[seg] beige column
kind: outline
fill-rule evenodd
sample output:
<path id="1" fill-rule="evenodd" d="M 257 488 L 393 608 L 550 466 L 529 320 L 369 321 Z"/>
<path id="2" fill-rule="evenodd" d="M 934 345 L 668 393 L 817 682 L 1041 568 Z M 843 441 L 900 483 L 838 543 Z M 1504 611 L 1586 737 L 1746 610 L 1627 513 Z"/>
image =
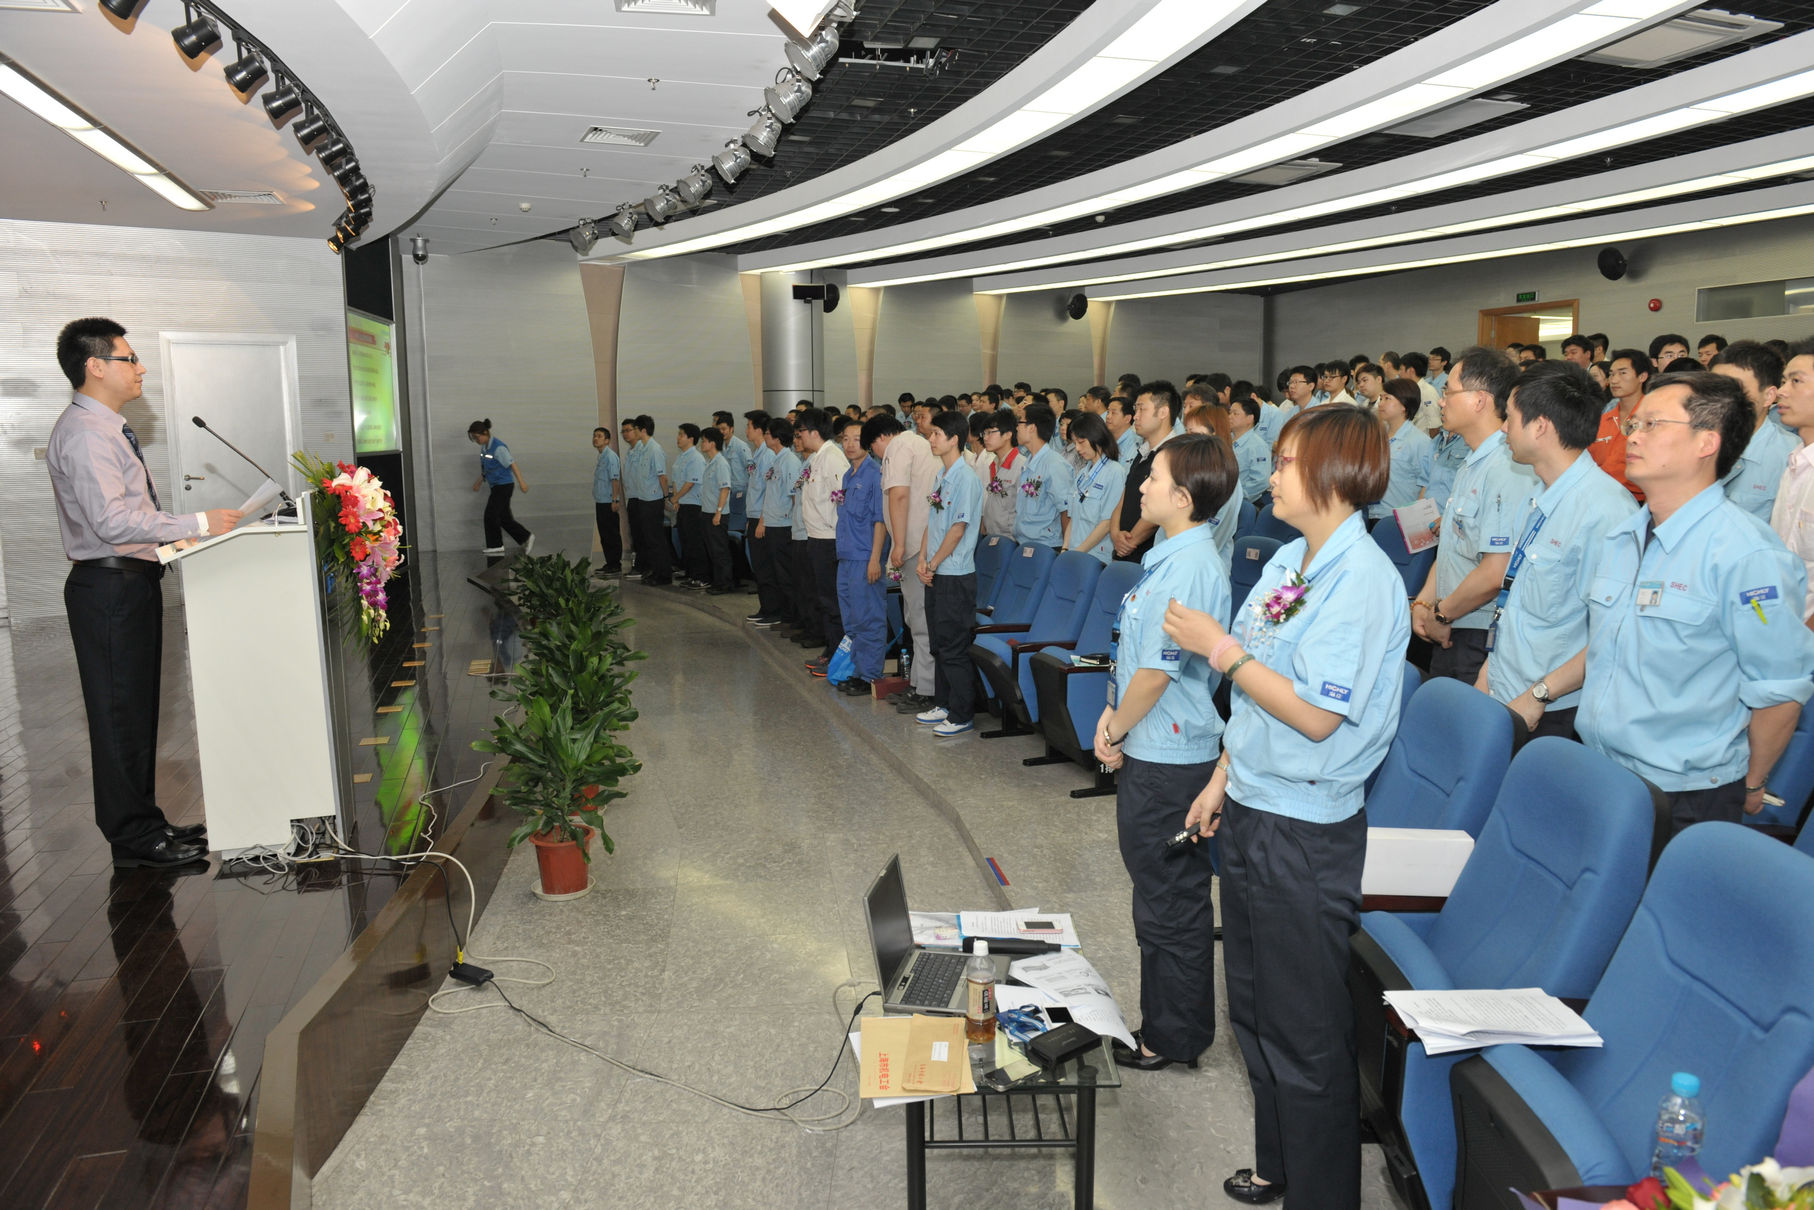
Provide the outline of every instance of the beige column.
<path id="1" fill-rule="evenodd" d="M 622 456 L 621 429 L 617 414 L 616 380 L 622 296 L 625 273 L 625 266 L 582 262 L 579 266 L 592 344 L 597 397 L 598 424 L 611 432 L 614 449 Z M 594 527 L 592 548 L 595 552 L 603 549 Z M 620 526 L 627 525 L 627 515 L 619 517 Z"/>
<path id="2" fill-rule="evenodd" d="M 982 385 L 986 385 L 997 381 L 1000 336 L 1005 306 L 1005 294 L 973 294 L 978 316 L 982 361 Z"/>
<path id="3" fill-rule="evenodd" d="M 739 280 L 743 295 L 750 345 L 752 376 L 752 408 L 759 409 L 764 408 L 762 334 L 761 274 L 756 273 L 739 273 Z"/>
<path id="4" fill-rule="evenodd" d="M 866 410 L 874 405 L 873 384 L 876 338 L 883 288 L 849 287 L 844 290 L 843 296 L 851 307 L 855 350 L 858 396 L 857 403 Z"/>
<path id="5" fill-rule="evenodd" d="M 1096 385 L 1106 385 L 1109 339 L 1116 302 L 1089 300 L 1086 318 L 1090 326 L 1094 379 Z"/>

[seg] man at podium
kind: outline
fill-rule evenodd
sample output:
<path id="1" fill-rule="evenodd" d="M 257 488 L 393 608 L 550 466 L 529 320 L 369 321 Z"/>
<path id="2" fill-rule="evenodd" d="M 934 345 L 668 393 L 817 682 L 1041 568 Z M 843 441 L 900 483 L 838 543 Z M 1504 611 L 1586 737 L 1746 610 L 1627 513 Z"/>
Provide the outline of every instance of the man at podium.
<path id="1" fill-rule="evenodd" d="M 161 565 L 154 550 L 159 544 L 228 532 L 243 514 L 227 508 L 189 514 L 165 513 L 136 435 L 121 413 L 125 404 L 140 397 L 145 370 L 125 338 L 125 328 L 108 318 L 84 318 L 67 323 L 58 337 L 57 359 L 76 394 L 53 428 L 46 453 L 65 553 L 72 563 L 64 595 L 89 726 L 96 823 L 111 845 L 115 868 L 170 868 L 206 859 L 204 825 L 172 827 L 156 803 L 155 782 L 162 632 Z"/>

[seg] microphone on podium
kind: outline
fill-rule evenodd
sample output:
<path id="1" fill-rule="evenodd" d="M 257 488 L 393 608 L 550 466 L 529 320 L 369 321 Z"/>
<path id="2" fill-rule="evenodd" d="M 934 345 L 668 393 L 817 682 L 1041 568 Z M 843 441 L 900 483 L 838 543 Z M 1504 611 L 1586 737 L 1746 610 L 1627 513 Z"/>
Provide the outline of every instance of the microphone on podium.
<path id="1" fill-rule="evenodd" d="M 265 477 L 275 483 L 279 482 L 249 456 L 207 424 L 205 420 L 198 415 L 194 415 L 191 420 L 195 426 L 209 433 Z M 279 484 L 279 494 L 286 505 L 293 509 L 295 502 Z"/>

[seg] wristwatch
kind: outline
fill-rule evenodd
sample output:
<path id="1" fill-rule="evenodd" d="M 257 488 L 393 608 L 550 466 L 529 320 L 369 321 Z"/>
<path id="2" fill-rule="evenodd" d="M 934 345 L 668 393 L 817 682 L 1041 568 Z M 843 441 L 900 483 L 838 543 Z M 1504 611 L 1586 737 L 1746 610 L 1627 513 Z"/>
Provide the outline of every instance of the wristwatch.
<path id="1" fill-rule="evenodd" d="M 1552 694 L 1546 680 L 1539 680 L 1531 686 L 1530 693 L 1534 700 L 1540 703 L 1547 704 L 1552 701 Z"/>
<path id="2" fill-rule="evenodd" d="M 1434 618 L 1437 622 L 1443 625 L 1453 625 L 1453 620 L 1443 614 L 1440 608 L 1440 597 L 1437 602 L 1431 606 L 1431 611 Z"/>

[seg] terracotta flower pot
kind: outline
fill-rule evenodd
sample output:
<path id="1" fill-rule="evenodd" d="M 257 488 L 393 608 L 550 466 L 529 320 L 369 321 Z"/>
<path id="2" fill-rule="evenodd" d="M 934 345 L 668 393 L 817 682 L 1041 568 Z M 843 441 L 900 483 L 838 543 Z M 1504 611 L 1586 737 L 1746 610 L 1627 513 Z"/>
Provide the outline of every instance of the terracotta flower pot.
<path id="1" fill-rule="evenodd" d="M 533 833 L 529 838 L 535 847 L 543 894 L 549 896 L 573 894 L 584 891 L 589 885 L 590 867 L 584 856 L 580 842 Z M 584 845 L 589 845 L 596 831 L 588 826 L 581 826 L 585 836 Z"/>

